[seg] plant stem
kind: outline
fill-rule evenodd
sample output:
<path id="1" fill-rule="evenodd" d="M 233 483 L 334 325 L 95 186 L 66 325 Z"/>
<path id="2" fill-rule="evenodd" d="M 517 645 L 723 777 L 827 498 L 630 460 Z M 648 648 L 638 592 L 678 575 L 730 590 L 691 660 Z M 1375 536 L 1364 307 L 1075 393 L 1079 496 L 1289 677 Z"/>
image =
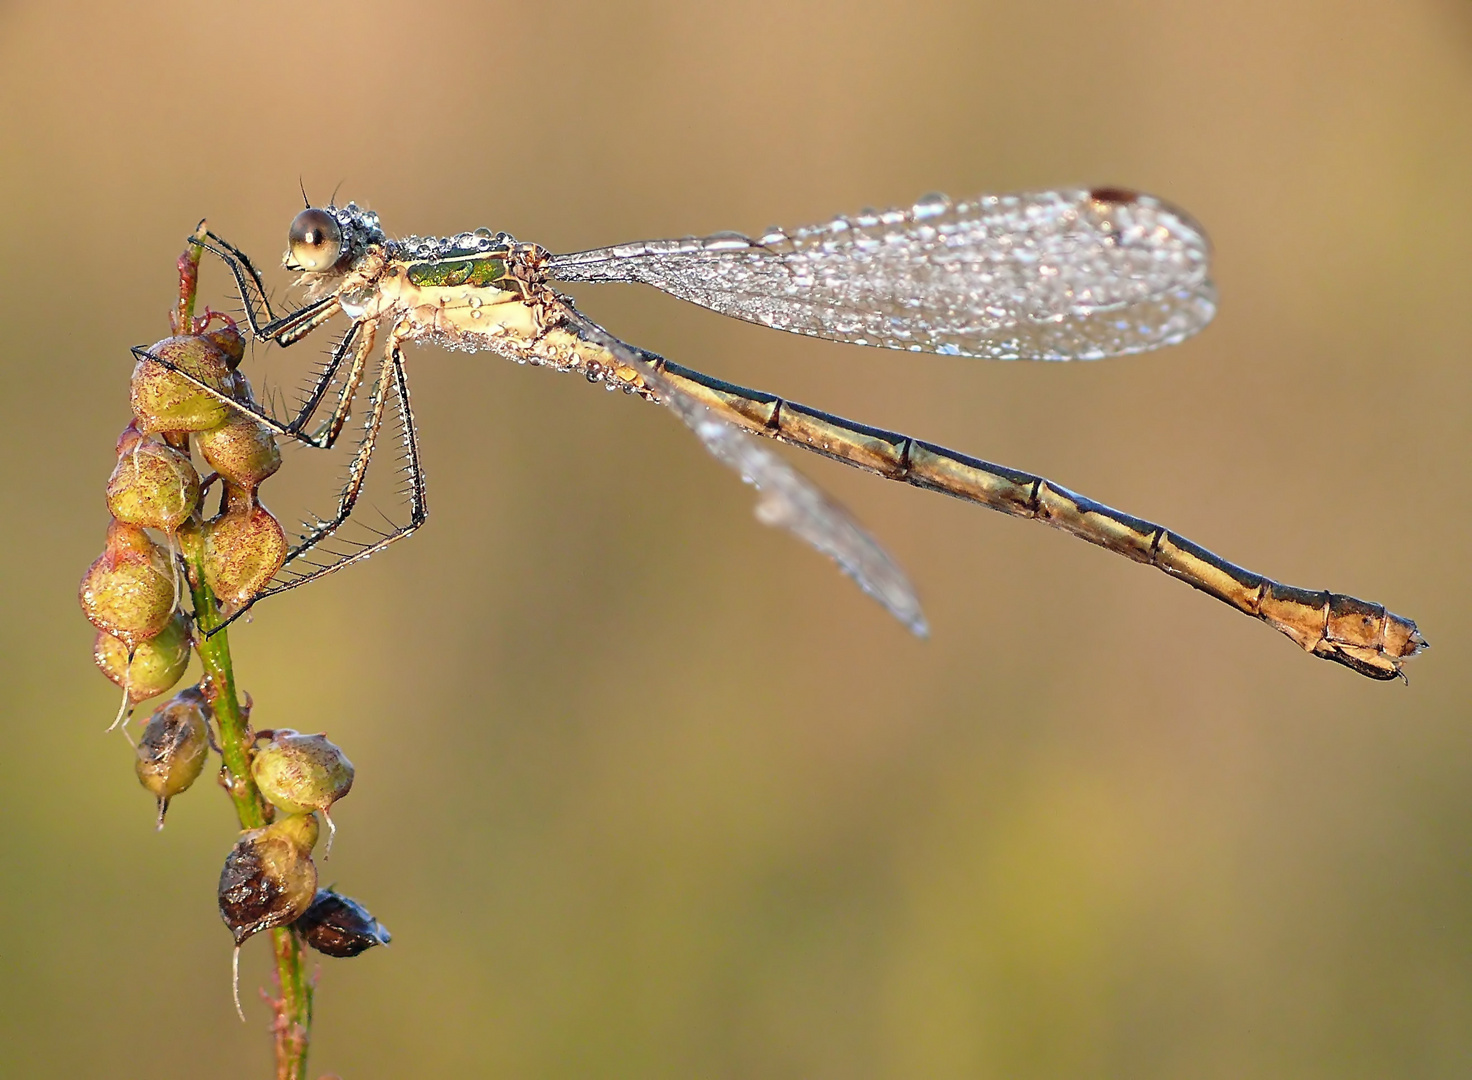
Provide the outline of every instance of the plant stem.
<path id="1" fill-rule="evenodd" d="M 217 601 L 203 573 L 204 534 L 196 527 L 180 530 L 180 539 L 189 570 L 188 576 L 196 628 L 196 650 L 208 680 L 220 739 L 220 749 L 227 774 L 225 785 L 232 800 L 242 829 L 258 829 L 269 823 L 268 808 L 253 779 L 249 761 L 254 738 L 249 722 L 249 709 L 242 705 L 235 679 L 227 629 L 218 628 L 221 620 Z M 277 1080 L 305 1080 L 313 1007 L 313 981 L 306 976 L 301 942 L 292 927 L 279 927 L 271 930 L 280 995 L 274 1024 Z M 191 333 L 198 273 L 205 226 L 203 220 L 178 263 L 180 291 L 175 333 Z"/>
<path id="2" fill-rule="evenodd" d="M 202 255 L 207 223 L 202 218 L 191 238 L 190 245 L 180 257 L 177 263 L 179 278 L 179 301 L 177 309 L 172 318 L 176 335 L 190 333 L 197 292 L 198 268 Z"/>

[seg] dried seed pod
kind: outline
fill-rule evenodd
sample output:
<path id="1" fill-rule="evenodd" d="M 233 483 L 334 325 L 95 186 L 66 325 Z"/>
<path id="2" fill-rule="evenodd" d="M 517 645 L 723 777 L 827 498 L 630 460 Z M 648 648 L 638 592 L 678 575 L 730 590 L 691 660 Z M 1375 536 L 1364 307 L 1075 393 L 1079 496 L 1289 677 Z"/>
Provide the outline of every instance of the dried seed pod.
<path id="1" fill-rule="evenodd" d="M 177 592 L 169 555 L 148 537 L 143 528 L 114 520 L 109 525 L 104 553 L 89 567 L 81 582 L 78 599 L 88 619 L 97 627 L 132 647 L 159 634 L 169 624 L 177 599 Z"/>
<path id="2" fill-rule="evenodd" d="M 274 434 L 254 418 L 239 412 L 217 428 L 197 434 L 196 443 L 203 457 L 223 479 L 253 494 L 260 483 L 277 471 L 281 464 L 281 453 Z"/>
<path id="3" fill-rule="evenodd" d="M 329 839 L 324 859 L 329 853 L 336 828 L 330 816 L 330 807 L 351 790 L 355 769 L 341 749 L 321 734 L 304 735 L 289 729 L 279 729 L 269 733 L 270 741 L 256 751 L 252 763 L 252 774 L 260 791 L 274 806 L 293 814 L 321 811 L 329 826 Z"/>
<path id="4" fill-rule="evenodd" d="M 189 663 L 191 643 L 189 622 L 182 612 L 176 612 L 158 635 L 137 645 L 129 662 L 129 647 L 125 642 L 103 631 L 99 631 L 94 644 L 94 659 L 100 669 L 113 682 L 126 690 L 130 706 L 167 691 L 181 678 Z"/>
<path id="5" fill-rule="evenodd" d="M 162 829 L 169 802 L 174 796 L 189 788 L 202 772 L 209 749 L 208 721 L 213 717 L 210 705 L 198 687 L 188 687 L 155 711 L 144 729 L 136 750 L 136 771 L 141 784 L 156 796 L 158 804 L 158 828 Z"/>
<path id="6" fill-rule="evenodd" d="M 129 437 L 126 432 L 119 444 L 119 457 L 107 485 L 107 498 L 109 509 L 118 521 L 172 533 L 196 510 L 200 495 L 200 482 L 198 474 L 187 457 L 165 444 Z"/>
<path id="7" fill-rule="evenodd" d="M 139 430 L 145 432 L 182 432 L 208 430 L 224 422 L 232 411 L 231 407 L 178 373 L 151 359 L 141 359 L 135 367 L 130 388 L 130 401 Z M 226 393 L 232 365 L 229 355 L 211 336 L 184 335 L 164 339 L 151 346 L 148 352 L 216 389 Z"/>
<path id="8" fill-rule="evenodd" d="M 270 581 L 284 562 L 288 546 L 284 532 L 274 517 L 249 492 L 226 483 L 227 511 L 205 525 L 204 571 L 207 582 L 220 600 L 229 607 L 237 608 L 245 604 Z"/>
<path id="9" fill-rule="evenodd" d="M 244 832 L 226 857 L 219 882 L 218 901 L 222 918 L 235 939 L 235 1004 L 243 1019 L 238 992 L 238 961 L 240 945 L 254 934 L 296 921 L 309 907 L 317 891 L 317 870 L 309 854 L 317 839 L 318 828 L 314 815 L 286 817 L 264 828 Z"/>
<path id="10" fill-rule="evenodd" d="M 308 945 L 327 955 L 340 958 L 353 957 L 376 945 L 388 945 L 392 936 L 361 904 L 328 888 L 318 890 L 310 906 L 294 925 Z"/>
<path id="11" fill-rule="evenodd" d="M 226 859 L 220 880 L 218 897 L 221 915 L 239 945 L 257 932 L 295 921 L 307 908 L 316 894 L 316 869 L 309 854 L 317 839 L 318 829 L 314 814 L 287 816 L 268 826 L 243 832 Z"/>

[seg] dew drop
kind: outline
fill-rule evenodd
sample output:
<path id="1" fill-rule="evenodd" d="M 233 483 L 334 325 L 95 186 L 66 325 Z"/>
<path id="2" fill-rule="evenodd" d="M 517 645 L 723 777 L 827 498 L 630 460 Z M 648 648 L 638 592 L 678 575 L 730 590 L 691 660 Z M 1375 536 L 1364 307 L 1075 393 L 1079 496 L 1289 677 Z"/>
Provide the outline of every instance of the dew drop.
<path id="1" fill-rule="evenodd" d="M 347 291 L 339 295 L 339 304 L 343 312 L 351 319 L 361 318 L 365 313 L 373 294 L 371 289 Z"/>
<path id="2" fill-rule="evenodd" d="M 943 214 L 951 208 L 951 200 L 942 193 L 929 193 L 917 200 L 912 209 L 913 216 L 917 219 L 923 219 Z"/>

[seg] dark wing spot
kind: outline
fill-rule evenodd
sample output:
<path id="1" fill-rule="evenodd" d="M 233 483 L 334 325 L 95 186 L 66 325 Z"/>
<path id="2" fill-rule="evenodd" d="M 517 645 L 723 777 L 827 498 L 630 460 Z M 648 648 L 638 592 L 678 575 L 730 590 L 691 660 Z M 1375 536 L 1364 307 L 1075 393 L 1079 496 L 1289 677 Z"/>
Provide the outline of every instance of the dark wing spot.
<path id="1" fill-rule="evenodd" d="M 1091 189 L 1089 193 L 1091 199 L 1098 202 L 1120 205 L 1126 205 L 1136 202 L 1139 197 L 1139 193 L 1129 189 L 1108 186 Z"/>

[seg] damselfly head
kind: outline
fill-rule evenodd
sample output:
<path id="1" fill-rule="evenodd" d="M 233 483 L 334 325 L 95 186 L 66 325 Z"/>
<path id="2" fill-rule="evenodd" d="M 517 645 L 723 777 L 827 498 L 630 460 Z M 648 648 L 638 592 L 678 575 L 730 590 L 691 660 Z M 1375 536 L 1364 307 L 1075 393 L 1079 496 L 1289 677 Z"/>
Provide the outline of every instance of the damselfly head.
<path id="1" fill-rule="evenodd" d="M 329 274 L 336 270 L 346 270 L 349 263 L 371 245 L 382 242 L 384 237 L 376 214 L 350 203 L 345 207 L 329 206 L 324 208 L 308 207 L 295 217 L 289 229 L 288 246 L 283 262 L 286 269 L 318 274 Z"/>
<path id="2" fill-rule="evenodd" d="M 341 229 L 334 215 L 321 208 L 306 208 L 295 217 L 289 229 L 289 246 L 284 265 L 289 269 L 313 272 L 325 272 L 337 263 L 343 250 Z"/>

